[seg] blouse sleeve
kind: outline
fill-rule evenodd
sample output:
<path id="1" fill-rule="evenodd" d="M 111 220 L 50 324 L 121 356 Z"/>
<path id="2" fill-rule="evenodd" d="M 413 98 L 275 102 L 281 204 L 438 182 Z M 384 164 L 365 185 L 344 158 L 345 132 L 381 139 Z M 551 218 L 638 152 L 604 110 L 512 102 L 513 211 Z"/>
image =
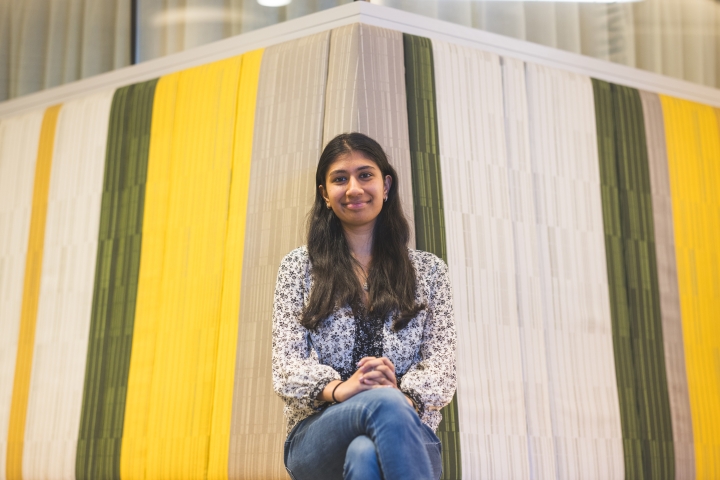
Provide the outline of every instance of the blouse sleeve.
<path id="1" fill-rule="evenodd" d="M 456 389 L 456 332 L 454 320 L 452 295 L 447 266 L 442 260 L 437 259 L 437 267 L 430 272 L 429 293 L 427 300 L 427 312 L 420 351 L 420 361 L 411 366 L 401 379 L 400 389 L 415 401 L 422 417 L 426 411 L 437 411 L 451 402 Z"/>
<path id="2" fill-rule="evenodd" d="M 284 257 L 279 269 L 274 296 L 272 342 L 272 374 L 274 391 L 285 401 L 286 409 L 305 416 L 312 413 L 324 403 L 317 401 L 316 397 L 330 381 L 341 378 L 338 372 L 329 366 L 320 364 L 316 353 L 310 344 L 307 329 L 299 323 L 304 305 L 304 285 L 308 263 L 306 255 L 300 248 Z"/>

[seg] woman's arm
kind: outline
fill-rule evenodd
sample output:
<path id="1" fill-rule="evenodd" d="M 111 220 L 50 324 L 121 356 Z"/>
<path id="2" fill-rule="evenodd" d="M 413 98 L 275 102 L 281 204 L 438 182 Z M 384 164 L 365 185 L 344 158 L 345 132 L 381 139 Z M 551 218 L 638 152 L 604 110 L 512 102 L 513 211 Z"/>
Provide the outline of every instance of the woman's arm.
<path id="1" fill-rule="evenodd" d="M 304 286 L 308 267 L 307 252 L 303 249 L 296 249 L 284 258 L 279 269 L 276 285 L 273 310 L 272 351 L 272 365 L 273 387 L 276 393 L 281 396 L 286 403 L 310 413 L 321 405 L 317 400 L 325 388 L 331 381 L 340 379 L 339 373 L 331 367 L 320 363 L 314 350 L 309 346 L 307 329 L 300 324 L 305 297 Z"/>
<path id="2" fill-rule="evenodd" d="M 419 362 L 411 366 L 401 379 L 400 389 L 415 401 L 421 413 L 426 410 L 439 410 L 451 401 L 456 388 L 456 333 L 453 312 L 453 301 L 447 266 L 443 261 L 433 256 L 437 264 L 430 273 L 428 302 Z"/>

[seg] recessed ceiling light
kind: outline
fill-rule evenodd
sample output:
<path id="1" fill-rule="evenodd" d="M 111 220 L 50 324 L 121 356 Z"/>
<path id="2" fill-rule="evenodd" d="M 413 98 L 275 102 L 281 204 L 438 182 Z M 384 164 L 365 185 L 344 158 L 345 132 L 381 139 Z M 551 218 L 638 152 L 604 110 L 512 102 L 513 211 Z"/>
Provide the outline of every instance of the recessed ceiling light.
<path id="1" fill-rule="evenodd" d="M 279 7 L 287 5 L 292 2 L 290 1 L 292 0 L 257 0 L 258 4 L 262 6 L 273 7 Z"/>

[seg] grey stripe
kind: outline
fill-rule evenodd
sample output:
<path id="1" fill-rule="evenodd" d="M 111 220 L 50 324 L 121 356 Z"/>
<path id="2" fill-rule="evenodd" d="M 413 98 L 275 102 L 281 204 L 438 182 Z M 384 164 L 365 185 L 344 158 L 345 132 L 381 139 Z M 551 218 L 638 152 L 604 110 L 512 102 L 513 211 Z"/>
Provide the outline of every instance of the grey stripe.
<path id="1" fill-rule="evenodd" d="M 399 178 L 399 194 L 412 232 L 414 227 L 410 156 L 402 33 L 377 27 L 357 23 L 332 30 L 331 38 L 325 113 L 323 146 L 338 134 L 355 131 L 364 133 L 378 141 L 385 151 Z M 411 249 L 415 246 L 415 237 L 411 236 Z"/>
<path id="2" fill-rule="evenodd" d="M 686 369 L 675 251 L 672 204 L 669 177 L 663 114 L 660 100 L 657 94 L 648 92 L 640 91 L 645 124 L 654 218 L 658 280 L 660 293 L 662 325 L 668 388 L 672 422 L 676 475 L 677 479 L 695 479 L 695 459 L 692 424 Z"/>
<path id="3" fill-rule="evenodd" d="M 286 434 L 281 399 L 272 391 L 271 372 L 271 318 L 275 280 L 282 256 L 304 242 L 305 219 L 313 198 L 313 178 L 322 143 L 323 113 L 330 31 L 267 48 L 264 53 L 259 80 L 247 216 L 238 339 L 229 460 L 229 476 L 234 479 L 287 478 L 283 465 L 283 442 Z"/>

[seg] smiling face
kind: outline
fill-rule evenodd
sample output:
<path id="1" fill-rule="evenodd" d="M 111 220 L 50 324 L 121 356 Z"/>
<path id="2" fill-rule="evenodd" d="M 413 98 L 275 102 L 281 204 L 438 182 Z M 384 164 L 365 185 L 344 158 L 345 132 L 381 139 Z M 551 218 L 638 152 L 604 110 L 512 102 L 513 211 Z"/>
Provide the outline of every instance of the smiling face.
<path id="1" fill-rule="evenodd" d="M 383 177 L 381 170 L 375 162 L 365 157 L 362 153 L 355 151 L 340 156 L 328 167 L 325 179 L 325 184 L 318 187 L 326 203 L 334 212 L 345 229 L 372 228 L 383 206 L 383 202 L 387 195 L 392 183 L 392 177 L 388 175 Z"/>

